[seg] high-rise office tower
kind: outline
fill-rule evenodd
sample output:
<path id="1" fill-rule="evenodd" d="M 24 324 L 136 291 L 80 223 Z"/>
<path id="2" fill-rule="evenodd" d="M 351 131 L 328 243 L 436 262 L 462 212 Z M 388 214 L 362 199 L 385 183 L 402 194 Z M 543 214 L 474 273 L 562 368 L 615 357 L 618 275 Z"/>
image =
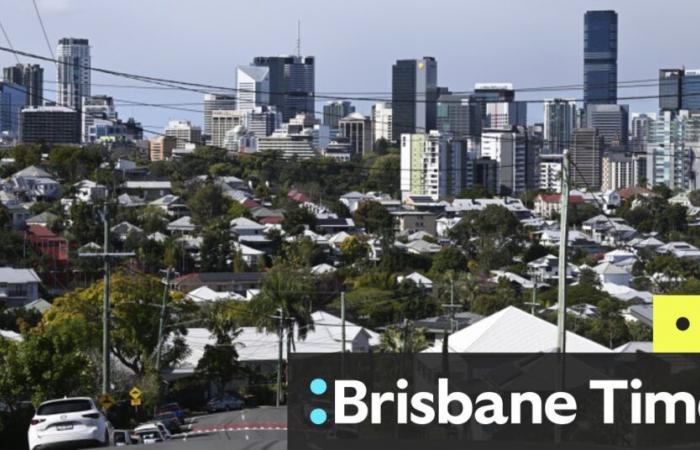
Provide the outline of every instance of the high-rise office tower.
<path id="1" fill-rule="evenodd" d="M 160 136 L 149 140 L 149 156 L 151 161 L 162 161 L 170 159 L 172 157 L 172 153 L 176 146 L 176 138 L 169 136 Z"/>
<path id="2" fill-rule="evenodd" d="M 686 110 L 694 112 L 700 111 L 700 69 L 693 70 L 679 69 L 661 69 L 659 72 L 659 109 L 662 111 L 670 111 L 675 114 L 682 110 Z"/>
<path id="3" fill-rule="evenodd" d="M 587 128 L 596 128 L 603 139 L 606 146 L 618 146 L 626 148 L 628 144 L 629 126 L 629 105 L 603 104 L 596 105 L 589 105 L 586 110 L 586 124 Z"/>
<path id="4" fill-rule="evenodd" d="M 527 103 L 515 101 L 515 91 L 511 83 L 476 83 L 474 93 L 471 97 L 471 100 L 478 104 L 481 111 L 482 123 L 483 128 L 500 129 L 509 129 L 515 126 L 527 126 Z"/>
<path id="5" fill-rule="evenodd" d="M 25 143 L 54 144 L 78 144 L 81 142 L 80 133 L 80 116 L 79 112 L 67 107 L 55 106 L 42 106 L 38 107 L 27 107 L 22 110 L 20 116 L 20 142 Z"/>
<path id="6" fill-rule="evenodd" d="M 646 152 L 646 146 L 648 133 L 653 120 L 656 120 L 657 115 L 654 113 L 633 113 L 631 120 L 629 142 L 629 149 L 634 152 Z"/>
<path id="7" fill-rule="evenodd" d="M 412 195 L 425 195 L 430 196 L 435 200 L 459 194 L 463 186 L 464 164 L 463 158 L 465 151 L 463 151 L 463 143 L 454 141 L 438 131 L 434 130 L 428 133 L 401 134 L 401 190 L 403 196 Z"/>
<path id="8" fill-rule="evenodd" d="M 59 41 L 57 49 L 56 57 L 58 61 L 57 66 L 58 73 L 57 98 L 57 105 L 78 109 L 82 107 L 82 98 L 91 96 L 91 66 L 90 47 L 87 39 L 68 38 L 64 38 Z"/>
<path id="9" fill-rule="evenodd" d="M 694 190 L 700 187 L 697 177 L 700 168 L 698 162 L 700 158 L 700 117 L 691 115 L 686 111 L 682 111 L 677 114 L 666 110 L 658 119 L 652 121 L 649 129 L 647 143 L 647 178 L 649 186 L 664 184 L 673 190 Z"/>
<path id="10" fill-rule="evenodd" d="M 342 135 L 349 139 L 351 153 L 355 155 L 362 156 L 371 152 L 373 147 L 372 130 L 372 123 L 370 118 L 356 112 L 354 112 L 339 120 L 339 128 Z"/>
<path id="11" fill-rule="evenodd" d="M 350 101 L 344 100 L 346 101 L 334 101 L 326 103 L 323 108 L 323 124 L 327 126 L 331 129 L 339 129 L 338 121 L 342 119 L 355 112 L 355 108 Z"/>
<path id="12" fill-rule="evenodd" d="M 595 128 L 580 128 L 573 131 L 571 140 L 570 153 L 571 166 L 570 173 L 572 186 L 594 191 L 601 188 L 602 156 L 604 143 L 603 138 Z"/>
<path id="13" fill-rule="evenodd" d="M 275 130 L 279 128 L 282 122 L 281 114 L 273 107 L 261 106 L 246 114 L 246 126 L 247 130 L 258 138 L 263 137 L 270 136 Z"/>
<path id="14" fill-rule="evenodd" d="M 501 195 L 510 195 L 523 192 L 527 189 L 528 177 L 528 171 L 534 171 L 534 167 L 528 167 L 527 133 L 521 128 L 515 128 L 510 130 L 500 129 L 486 129 L 482 131 L 481 156 L 497 162 L 496 192 Z"/>
<path id="15" fill-rule="evenodd" d="M 663 111 L 672 111 L 676 112 L 681 109 L 681 81 L 683 77 L 684 69 L 659 69 L 659 109 Z"/>
<path id="16" fill-rule="evenodd" d="M 392 66 L 392 136 L 397 139 L 403 134 L 425 133 L 436 128 L 437 106 L 437 61 L 432 57 L 425 57 L 421 59 L 399 60 Z"/>
<path id="17" fill-rule="evenodd" d="M 613 104 L 617 102 L 617 60 L 618 38 L 618 17 L 616 11 L 608 10 L 606 11 L 586 11 L 584 19 L 584 106 L 595 104 Z"/>
<path id="18" fill-rule="evenodd" d="M 4 81 L 20 85 L 26 88 L 28 97 L 28 106 L 39 106 L 43 105 L 43 68 L 35 64 L 17 64 L 17 65 L 3 68 L 3 75 Z"/>
<path id="19" fill-rule="evenodd" d="M 25 87 L 11 82 L 0 82 L 0 133 L 5 134 L 12 140 L 16 139 L 19 135 L 20 123 L 20 113 L 23 108 L 27 106 L 27 93 Z"/>
<path id="20" fill-rule="evenodd" d="M 223 147 L 227 132 L 238 126 L 245 126 L 246 124 L 247 112 L 236 110 L 212 110 L 211 135 L 211 145 L 218 147 Z"/>
<path id="21" fill-rule="evenodd" d="M 481 105 L 471 96 L 467 95 L 456 95 L 448 93 L 443 93 L 438 97 L 437 104 L 437 111 L 436 128 L 443 133 L 450 133 L 454 138 L 476 137 L 480 136 L 482 127 Z"/>
<path id="22" fill-rule="evenodd" d="M 268 105 L 270 98 L 269 94 L 270 90 L 270 69 L 266 67 L 252 66 L 238 66 L 236 74 L 236 86 L 238 99 L 237 108 L 239 111 L 248 112 L 252 111 L 258 106 L 263 106 Z"/>
<path id="23" fill-rule="evenodd" d="M 269 105 L 275 107 L 282 115 L 283 120 L 287 121 L 300 113 L 314 116 L 315 78 L 315 60 L 313 56 L 279 56 L 277 57 L 255 57 L 252 66 L 267 67 L 269 70 Z"/>
<path id="24" fill-rule="evenodd" d="M 544 119 L 543 126 L 544 152 L 551 154 L 561 154 L 569 145 L 571 134 L 576 127 L 577 111 L 576 102 L 572 100 L 558 99 L 550 99 L 544 101 Z"/>
<path id="25" fill-rule="evenodd" d="M 609 152 L 602 157 L 602 180 L 601 191 L 616 190 L 625 188 L 638 186 L 643 178 L 646 174 L 646 155 L 637 153 L 623 152 Z"/>
<path id="26" fill-rule="evenodd" d="M 164 135 L 174 137 L 176 140 L 176 149 L 185 149 L 188 144 L 197 144 L 201 143 L 201 137 L 202 131 L 200 127 L 192 125 L 189 121 L 175 120 L 169 122 L 167 128 L 166 126 Z"/>
<path id="27" fill-rule="evenodd" d="M 232 95 L 214 94 L 205 94 L 204 99 L 204 119 L 203 134 L 210 138 L 212 133 L 212 112 L 216 110 L 236 110 L 237 106 L 237 101 L 236 96 Z"/>
<path id="28" fill-rule="evenodd" d="M 391 142 L 393 137 L 392 133 L 393 123 L 393 109 L 390 103 L 382 102 L 377 102 L 372 107 L 373 138 L 375 142 L 381 139 Z"/>
<path id="29" fill-rule="evenodd" d="M 94 125 L 97 121 L 105 121 L 115 123 L 118 117 L 114 104 L 113 98 L 108 96 L 92 96 L 90 97 L 83 97 L 81 110 L 82 118 L 82 132 L 81 134 L 83 142 L 87 142 L 89 134 L 90 127 Z"/>

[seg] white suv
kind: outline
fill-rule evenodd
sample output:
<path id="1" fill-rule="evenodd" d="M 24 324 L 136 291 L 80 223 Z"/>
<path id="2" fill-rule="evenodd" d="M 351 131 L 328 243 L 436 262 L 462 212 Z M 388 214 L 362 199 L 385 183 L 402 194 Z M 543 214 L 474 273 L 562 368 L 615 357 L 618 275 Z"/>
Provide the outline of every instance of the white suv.
<path id="1" fill-rule="evenodd" d="M 85 397 L 78 397 L 47 401 L 39 405 L 33 418 L 28 432 L 29 450 L 36 450 L 54 444 L 73 443 L 93 445 L 109 445 L 109 438 L 112 430 L 112 426 L 95 404 L 92 399 Z"/>

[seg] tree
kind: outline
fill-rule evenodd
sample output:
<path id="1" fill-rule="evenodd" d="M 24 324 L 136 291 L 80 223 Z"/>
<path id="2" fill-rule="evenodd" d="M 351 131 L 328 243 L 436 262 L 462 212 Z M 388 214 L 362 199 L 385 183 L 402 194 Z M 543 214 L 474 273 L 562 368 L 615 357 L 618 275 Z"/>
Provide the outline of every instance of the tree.
<path id="1" fill-rule="evenodd" d="M 160 367 L 169 367 L 185 356 L 187 348 L 182 336 L 186 331 L 185 327 L 177 323 L 185 316 L 193 311 L 193 304 L 179 295 L 170 294 L 167 303 L 169 307 L 167 333 L 159 339 L 159 315 L 156 311 L 160 306 L 163 290 L 163 286 L 158 278 L 150 276 L 129 274 L 118 272 L 112 276 L 111 290 L 112 344 L 111 353 L 124 366 L 138 376 L 143 376 L 154 367 L 155 351 L 160 341 L 163 348 Z M 89 287 L 68 292 L 54 301 L 53 307 L 46 312 L 42 323 L 47 327 L 59 326 L 74 319 L 80 319 L 80 329 L 84 336 L 80 343 L 82 349 L 101 349 L 101 325 L 103 298 L 103 282 L 97 282 Z M 56 357 L 61 358 L 63 353 L 57 352 Z"/>
<path id="2" fill-rule="evenodd" d="M 77 201 L 72 204 L 70 211 L 70 235 L 79 245 L 83 245 L 89 242 L 93 242 L 102 243 L 103 225 L 97 213 L 95 206 L 81 201 Z"/>
<path id="3" fill-rule="evenodd" d="M 186 203 L 191 215 L 192 221 L 197 227 L 202 228 L 216 219 L 225 217 L 230 207 L 231 200 L 223 195 L 221 188 L 217 185 L 211 182 L 205 182 L 190 196 Z"/>
<path id="4" fill-rule="evenodd" d="M 165 232 L 167 223 L 169 222 L 170 218 L 167 212 L 161 208 L 153 205 L 147 205 L 140 214 L 141 223 L 141 227 L 147 235 L 157 232 Z"/>
<path id="5" fill-rule="evenodd" d="M 378 347 L 379 351 L 385 353 L 418 353 L 429 347 L 424 328 L 416 328 L 412 321 L 405 321 L 402 326 L 389 326 L 386 330 L 380 337 L 380 343 Z"/>
<path id="6" fill-rule="evenodd" d="M 276 259 L 276 263 L 299 269 L 312 267 L 325 261 L 325 255 L 323 249 L 314 242 L 311 238 L 304 236 L 299 236 L 293 240 L 286 241 L 281 244 L 279 256 Z"/>
<path id="7" fill-rule="evenodd" d="M 482 198 L 491 198 L 492 194 L 483 186 L 479 184 L 475 184 L 475 185 L 462 191 L 458 197 L 461 198 L 473 199 Z"/>
<path id="8" fill-rule="evenodd" d="M 299 338 L 304 339 L 309 329 L 313 328 L 313 321 L 311 316 L 313 281 L 307 272 L 291 268 L 284 265 L 279 265 L 274 267 L 269 271 L 262 284 L 260 292 L 250 303 L 250 309 L 258 327 L 273 330 L 279 330 L 279 319 L 275 318 L 281 314 L 284 327 L 287 331 L 287 347 L 289 351 L 293 344 L 295 324 L 298 328 Z"/>
<path id="9" fill-rule="evenodd" d="M 201 272 L 221 272 L 229 270 L 229 260 L 232 256 L 232 252 L 230 230 L 228 224 L 225 220 L 219 219 L 204 228 L 202 232 L 202 244 L 200 250 L 201 263 L 200 261 Z"/>
<path id="10" fill-rule="evenodd" d="M 393 235 L 394 223 L 394 218 L 385 207 L 378 202 L 374 201 L 362 201 L 359 205 L 354 214 L 354 218 L 356 225 L 363 228 L 369 233 L 377 234 L 383 236 Z"/>
<path id="11" fill-rule="evenodd" d="M 434 255 L 431 269 L 431 273 L 434 276 L 439 276 L 449 271 L 459 272 L 463 272 L 467 270 L 468 259 L 464 253 L 456 247 L 450 246 L 442 249 L 436 254 Z"/>
<path id="12" fill-rule="evenodd" d="M 226 384 L 240 372 L 241 368 L 238 362 L 238 354 L 235 347 L 235 339 L 241 332 L 236 325 L 236 317 L 229 303 L 238 301 L 222 301 L 214 304 L 207 313 L 207 327 L 214 338 L 214 344 L 205 344 L 204 353 L 197 366 L 196 372 L 216 385 L 218 393 L 224 393 Z"/>
<path id="13" fill-rule="evenodd" d="M 285 232 L 291 236 L 295 236 L 303 233 L 307 225 L 310 229 L 314 227 L 316 219 L 314 214 L 307 208 L 295 202 L 284 212 L 284 220 L 282 223 L 282 227 Z"/>
<path id="14" fill-rule="evenodd" d="M 401 167 L 400 154 L 396 153 L 392 153 L 376 157 L 367 171 L 367 177 L 365 185 L 366 190 L 373 190 L 385 193 L 394 196 L 398 196 L 399 192 L 399 176 Z"/>
<path id="15" fill-rule="evenodd" d="M 0 228 L 5 228 L 10 226 L 11 224 L 11 220 L 12 220 L 8 209 L 4 204 L 0 203 Z"/>
<path id="16" fill-rule="evenodd" d="M 359 236 L 354 235 L 346 238 L 340 245 L 342 263 L 346 265 L 351 265 L 368 256 L 370 248 L 365 239 Z"/>
<path id="17" fill-rule="evenodd" d="M 42 154 L 42 149 L 40 145 L 26 144 L 14 146 L 11 153 L 15 163 L 15 167 L 20 170 L 33 165 L 35 166 L 41 164 Z"/>
<path id="18" fill-rule="evenodd" d="M 59 177 L 66 182 L 71 184 L 90 177 L 93 172 L 98 168 L 103 161 L 103 158 L 99 147 L 78 147 L 63 145 L 57 145 L 52 147 L 49 155 L 48 165 Z"/>

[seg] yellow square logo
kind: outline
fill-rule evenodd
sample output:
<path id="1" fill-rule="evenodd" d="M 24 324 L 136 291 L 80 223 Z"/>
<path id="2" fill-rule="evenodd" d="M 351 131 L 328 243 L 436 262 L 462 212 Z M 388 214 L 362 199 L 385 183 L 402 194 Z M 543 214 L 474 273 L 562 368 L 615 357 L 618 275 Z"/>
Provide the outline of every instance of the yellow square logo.
<path id="1" fill-rule="evenodd" d="M 656 295 L 653 299 L 653 352 L 658 353 L 695 353 L 700 352 L 700 295 Z"/>

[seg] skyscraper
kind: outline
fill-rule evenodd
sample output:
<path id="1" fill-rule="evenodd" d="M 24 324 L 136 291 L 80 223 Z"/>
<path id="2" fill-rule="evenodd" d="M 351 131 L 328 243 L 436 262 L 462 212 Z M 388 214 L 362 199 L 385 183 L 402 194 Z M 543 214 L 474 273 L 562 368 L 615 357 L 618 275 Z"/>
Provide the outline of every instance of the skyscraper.
<path id="1" fill-rule="evenodd" d="M 681 82 L 684 71 L 683 69 L 661 69 L 659 72 L 659 109 L 663 111 L 678 111 L 681 107 Z"/>
<path id="2" fill-rule="evenodd" d="M 392 66 L 392 134 L 395 139 L 404 134 L 423 133 L 436 129 L 437 105 L 437 61 L 432 57 L 425 57 L 421 59 L 399 60 Z"/>
<path id="3" fill-rule="evenodd" d="M 372 126 L 371 119 L 357 112 L 354 112 L 339 120 L 339 128 L 343 136 L 349 139 L 351 149 L 351 153 L 358 156 L 362 156 L 371 152 L 373 147 L 372 130 Z"/>
<path id="4" fill-rule="evenodd" d="M 527 103 L 515 101 L 515 91 L 511 83 L 476 83 L 474 93 L 471 97 L 471 101 L 476 102 L 479 106 L 481 113 L 483 128 L 500 129 L 509 129 L 515 126 L 527 126 Z"/>
<path id="5" fill-rule="evenodd" d="M 20 142 L 24 143 L 59 144 L 79 144 L 81 140 L 80 135 L 80 113 L 70 108 L 58 106 L 41 106 L 39 107 L 28 107 L 23 109 L 20 114 Z"/>
<path id="6" fill-rule="evenodd" d="M 586 11 L 584 21 L 584 106 L 595 104 L 613 104 L 617 102 L 617 60 L 618 38 L 618 17 L 616 11 L 608 10 L 606 11 Z"/>
<path id="7" fill-rule="evenodd" d="M 528 172 L 534 171 L 534 167 L 529 167 L 528 162 L 527 133 L 518 128 L 509 130 L 501 129 L 485 129 L 482 134 L 481 155 L 497 162 L 496 190 L 499 195 L 510 195 L 523 192 L 528 188 Z"/>
<path id="8" fill-rule="evenodd" d="M 694 70 L 685 70 L 681 83 L 681 109 L 692 111 L 700 111 L 700 69 L 696 69 Z"/>
<path id="9" fill-rule="evenodd" d="M 373 137 L 375 142 L 381 139 L 391 142 L 392 140 L 393 116 L 393 109 L 391 105 L 385 102 L 377 102 L 372 107 Z"/>
<path id="10" fill-rule="evenodd" d="M 238 98 L 237 107 L 238 111 L 248 112 L 252 111 L 258 106 L 267 106 L 270 98 L 269 94 L 270 88 L 270 71 L 268 67 L 246 66 L 238 66 L 236 74 L 236 86 Z"/>
<path id="11" fill-rule="evenodd" d="M 435 200 L 449 196 L 459 194 L 463 186 L 464 163 L 463 158 L 463 143 L 454 141 L 438 131 L 434 130 L 428 133 L 401 134 L 401 179 L 400 183 L 402 195 L 425 195 L 430 196 Z"/>
<path id="12" fill-rule="evenodd" d="M 544 101 L 544 120 L 543 127 L 544 149 L 545 153 L 554 154 L 561 154 L 564 150 L 568 148 L 572 133 L 576 126 L 577 109 L 575 101 L 562 99 L 552 99 Z"/>
<path id="13" fill-rule="evenodd" d="M 82 97 L 90 97 L 91 81 L 91 67 L 90 47 L 87 39 L 68 38 L 64 38 L 59 41 L 56 57 L 58 61 L 57 66 L 58 73 L 57 98 L 57 104 L 78 110 L 82 105 Z"/>
<path id="14" fill-rule="evenodd" d="M 9 82 L 0 82 L 0 133 L 7 134 L 11 139 L 15 139 L 19 136 L 20 120 L 20 112 L 27 104 L 27 95 L 26 88 L 21 85 Z"/>
<path id="15" fill-rule="evenodd" d="M 670 111 L 665 111 L 660 117 L 651 122 L 647 138 L 647 167 L 646 174 L 649 186 L 664 184 L 673 190 L 694 190 L 700 187 L 697 178 L 697 174 L 700 169 L 697 162 L 700 158 L 700 117 L 691 115 L 686 110 L 676 114 Z"/>
<path id="16" fill-rule="evenodd" d="M 254 57 L 253 66 L 265 67 L 269 68 L 269 104 L 275 107 L 282 115 L 283 120 L 287 121 L 300 113 L 314 116 L 315 76 L 315 60 L 313 56 L 280 56 L 276 57 Z"/>
<path id="17" fill-rule="evenodd" d="M 339 120 L 344 118 L 354 112 L 355 112 L 355 108 L 350 101 L 344 100 L 346 101 L 334 101 L 326 103 L 323 108 L 323 124 L 327 126 L 331 129 L 337 129 L 339 128 L 338 124 Z"/>
<path id="18" fill-rule="evenodd" d="M 573 131 L 572 136 L 570 150 L 571 170 L 570 170 L 572 186 L 584 188 L 588 190 L 598 190 L 601 185 L 603 139 L 595 128 L 580 128 Z"/>
<path id="19" fill-rule="evenodd" d="M 35 64 L 18 64 L 3 69 L 3 75 L 4 81 L 20 85 L 26 87 L 28 98 L 28 106 L 39 106 L 43 105 L 43 68 Z"/>
<path id="20" fill-rule="evenodd" d="M 174 137 L 176 140 L 176 149 L 185 149 L 188 144 L 197 144 L 201 143 L 201 137 L 202 131 L 200 127 L 192 125 L 189 121 L 174 120 L 170 121 L 165 129 L 164 135 Z"/>
<path id="21" fill-rule="evenodd" d="M 98 121 L 105 121 L 113 123 L 117 120 L 118 116 L 115 108 L 113 98 L 108 96 L 94 96 L 90 97 L 83 97 L 81 110 L 82 116 L 82 130 L 81 134 L 83 142 L 87 142 L 89 134 L 90 127 Z"/>
<path id="22" fill-rule="evenodd" d="M 606 146 L 616 145 L 627 148 L 629 131 L 629 109 L 628 105 L 604 104 L 597 105 L 590 105 L 586 110 L 586 126 L 589 128 L 596 128 L 603 139 Z"/>
<path id="23" fill-rule="evenodd" d="M 481 106 L 472 96 L 466 95 L 456 95 L 447 93 L 443 93 L 438 97 L 437 104 L 437 112 L 436 127 L 439 131 L 452 134 L 454 138 L 475 137 L 480 136 L 482 125 Z"/>
<path id="24" fill-rule="evenodd" d="M 210 140 L 212 132 L 212 112 L 215 110 L 236 110 L 237 106 L 237 101 L 236 97 L 232 95 L 214 94 L 205 94 L 204 99 L 204 123 L 203 132 Z"/>

